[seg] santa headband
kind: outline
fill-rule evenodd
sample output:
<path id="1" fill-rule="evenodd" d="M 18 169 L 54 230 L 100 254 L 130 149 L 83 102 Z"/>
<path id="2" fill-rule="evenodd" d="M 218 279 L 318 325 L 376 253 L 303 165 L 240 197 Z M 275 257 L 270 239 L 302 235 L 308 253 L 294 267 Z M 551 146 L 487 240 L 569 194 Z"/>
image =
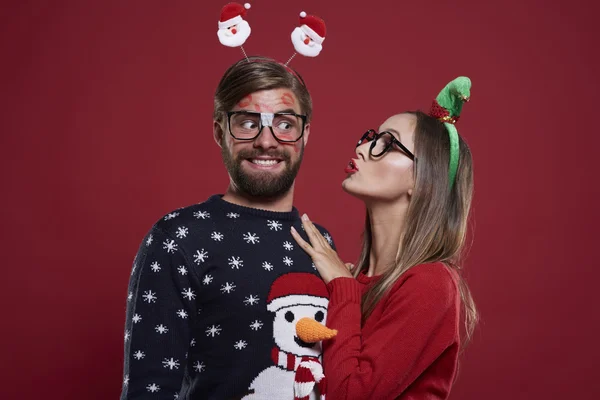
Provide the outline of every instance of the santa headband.
<path id="1" fill-rule="evenodd" d="M 443 122 L 449 134 L 450 144 L 449 179 L 450 190 L 454 185 L 459 162 L 459 137 L 455 124 L 459 119 L 463 104 L 470 100 L 471 80 L 467 77 L 462 76 L 455 79 L 446 85 L 434 100 L 429 115 Z"/>
<path id="2" fill-rule="evenodd" d="M 250 62 L 243 45 L 250 35 L 251 31 L 248 21 L 245 19 L 247 12 L 251 7 L 250 3 L 243 4 L 232 2 L 227 4 L 222 8 L 219 21 L 217 34 L 221 44 L 230 47 L 240 47 L 247 61 Z M 322 49 L 322 45 L 326 35 L 326 26 L 324 21 L 320 18 L 302 11 L 299 16 L 299 26 L 292 31 L 291 38 L 295 51 L 285 64 L 281 64 L 286 67 L 298 52 L 307 57 L 315 57 L 319 55 Z"/>

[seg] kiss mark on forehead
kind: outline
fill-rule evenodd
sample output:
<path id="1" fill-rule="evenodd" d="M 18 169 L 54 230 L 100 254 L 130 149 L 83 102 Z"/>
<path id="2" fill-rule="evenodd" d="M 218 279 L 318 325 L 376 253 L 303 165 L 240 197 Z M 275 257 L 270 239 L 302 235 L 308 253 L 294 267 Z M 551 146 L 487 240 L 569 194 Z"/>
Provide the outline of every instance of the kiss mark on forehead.
<path id="1" fill-rule="evenodd" d="M 295 104 L 295 100 L 293 95 L 289 93 L 286 93 L 282 95 L 281 100 L 282 103 L 288 106 L 294 106 Z"/>
<path id="2" fill-rule="evenodd" d="M 248 107 L 252 102 L 252 95 L 249 95 L 245 97 L 238 102 L 238 107 L 243 108 Z"/>

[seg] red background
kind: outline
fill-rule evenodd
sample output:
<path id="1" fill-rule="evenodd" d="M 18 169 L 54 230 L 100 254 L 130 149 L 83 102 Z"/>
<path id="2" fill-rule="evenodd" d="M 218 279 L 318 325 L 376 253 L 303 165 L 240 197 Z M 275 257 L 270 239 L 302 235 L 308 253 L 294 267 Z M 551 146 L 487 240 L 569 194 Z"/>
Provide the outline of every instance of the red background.
<path id="1" fill-rule="evenodd" d="M 474 239 L 467 264 L 469 281 L 483 319 L 466 354 L 452 398 L 468 400 L 565 399 L 600 399 L 597 297 L 598 176 L 598 7 L 591 1 L 508 0 L 490 3 L 477 0 L 410 2 L 375 0 L 358 3 L 309 0 L 291 2 L 256 0 L 247 17 L 254 31 L 245 46 L 248 53 L 266 55 L 285 61 L 294 52 L 289 37 L 301 9 L 325 18 L 329 30 L 322 54 L 314 60 L 298 56 L 291 62 L 305 77 L 314 98 L 315 111 L 311 138 L 297 183 L 296 206 L 332 231 L 343 258 L 351 262 L 358 255 L 363 219 L 363 204 L 341 192 L 343 169 L 360 134 L 395 112 L 427 106 L 444 84 L 460 74 L 473 78 L 472 100 L 466 107 L 458 128 L 473 149 L 476 169 L 476 191 L 473 217 Z M 120 394 L 126 290 L 132 260 L 140 240 L 156 219 L 172 209 L 201 201 L 226 189 L 227 177 L 211 133 L 212 95 L 223 70 L 241 57 L 241 51 L 220 46 L 215 32 L 222 1 L 21 1 L 3 5 L 0 15 L 2 226 L 2 399 L 115 399 Z"/>

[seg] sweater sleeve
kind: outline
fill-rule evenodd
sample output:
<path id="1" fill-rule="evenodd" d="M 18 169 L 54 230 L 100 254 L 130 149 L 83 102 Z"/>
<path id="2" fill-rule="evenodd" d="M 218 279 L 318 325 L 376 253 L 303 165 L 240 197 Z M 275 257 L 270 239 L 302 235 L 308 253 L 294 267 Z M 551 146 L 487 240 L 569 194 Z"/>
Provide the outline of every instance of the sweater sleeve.
<path id="1" fill-rule="evenodd" d="M 338 335 L 330 341 L 324 343 L 324 365 L 328 383 L 327 400 L 350 399 L 391 399 L 399 395 L 454 342 L 456 324 L 455 317 L 457 289 L 450 275 L 445 271 L 441 274 L 430 270 L 408 276 L 401 285 L 396 285 L 388 296 L 383 298 L 383 312 L 377 321 L 366 321 L 372 324 L 368 338 L 364 339 L 361 330 L 361 285 L 354 278 L 336 278 L 329 283 L 330 299 L 327 320 L 328 327 L 338 330 Z"/>
<path id="2" fill-rule="evenodd" d="M 121 400 L 147 399 L 150 394 L 154 400 L 167 399 L 172 400 L 181 388 L 191 336 L 191 330 L 197 315 L 195 299 L 197 294 L 197 286 L 193 273 L 177 241 L 155 225 L 141 245 L 135 258 L 128 290 L 125 332 L 125 363 L 123 385 Z"/>

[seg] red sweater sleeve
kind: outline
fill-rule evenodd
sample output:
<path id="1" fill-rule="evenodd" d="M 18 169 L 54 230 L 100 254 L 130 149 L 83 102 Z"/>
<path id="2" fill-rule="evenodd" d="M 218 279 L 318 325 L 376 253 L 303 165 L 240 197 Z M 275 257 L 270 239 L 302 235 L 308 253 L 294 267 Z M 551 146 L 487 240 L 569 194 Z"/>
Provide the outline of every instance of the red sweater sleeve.
<path id="1" fill-rule="evenodd" d="M 390 294 L 382 299 L 377 307 L 382 307 L 382 312 L 369 318 L 361 331 L 361 284 L 352 278 L 337 278 L 329 283 L 330 299 L 326 326 L 338 330 L 338 335 L 324 345 L 324 368 L 328 383 L 327 400 L 348 399 L 390 399 L 399 395 L 456 340 L 457 321 L 457 288 L 449 272 L 440 268 L 419 268 L 410 269 L 391 290 Z M 367 325 L 369 334 L 363 338 Z"/>

